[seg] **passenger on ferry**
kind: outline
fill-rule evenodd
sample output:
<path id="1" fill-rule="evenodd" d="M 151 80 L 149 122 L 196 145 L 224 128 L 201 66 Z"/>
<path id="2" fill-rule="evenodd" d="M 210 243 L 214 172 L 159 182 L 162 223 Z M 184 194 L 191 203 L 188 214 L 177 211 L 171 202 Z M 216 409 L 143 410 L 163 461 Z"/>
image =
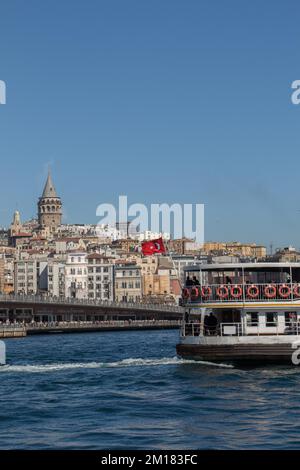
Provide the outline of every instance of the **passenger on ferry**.
<path id="1" fill-rule="evenodd" d="M 232 322 L 232 315 L 228 312 L 224 312 L 222 315 L 222 323 L 228 323 Z"/>
<path id="2" fill-rule="evenodd" d="M 186 286 L 192 286 L 193 284 L 193 280 L 189 278 L 191 277 L 187 276 L 186 281 Z"/>
<path id="3" fill-rule="evenodd" d="M 210 335 L 216 335 L 217 331 L 218 320 L 217 319 L 213 313 L 211 312 L 209 316 L 205 316 L 204 320 L 205 334 Z"/>
<path id="4" fill-rule="evenodd" d="M 199 280 L 195 277 L 197 276 L 193 276 L 192 284 L 195 285 L 200 285 Z"/>

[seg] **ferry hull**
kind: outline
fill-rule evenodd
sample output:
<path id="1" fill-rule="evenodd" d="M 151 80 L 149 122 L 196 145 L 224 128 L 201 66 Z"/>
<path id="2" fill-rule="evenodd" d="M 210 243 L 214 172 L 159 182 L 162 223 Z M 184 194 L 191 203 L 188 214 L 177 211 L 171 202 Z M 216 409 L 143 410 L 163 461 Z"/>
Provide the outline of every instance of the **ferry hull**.
<path id="1" fill-rule="evenodd" d="M 181 358 L 220 363 L 226 363 L 235 365 L 265 365 L 269 364 L 288 365 L 298 365 L 295 349 L 293 348 L 291 343 L 269 344 L 250 344 L 203 345 L 199 344 L 178 344 L 176 347 L 177 353 Z"/>

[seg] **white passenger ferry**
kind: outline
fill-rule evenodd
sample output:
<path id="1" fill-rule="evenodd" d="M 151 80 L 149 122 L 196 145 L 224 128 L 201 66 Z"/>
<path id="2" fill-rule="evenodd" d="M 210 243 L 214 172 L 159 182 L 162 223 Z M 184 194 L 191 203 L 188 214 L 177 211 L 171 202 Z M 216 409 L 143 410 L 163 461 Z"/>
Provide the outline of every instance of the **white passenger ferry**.
<path id="1" fill-rule="evenodd" d="M 185 358 L 207 361 L 237 364 L 289 364 L 298 365 L 300 361 L 300 263 L 241 263 L 237 264 L 210 264 L 185 268 L 185 284 L 182 295 L 185 312 L 180 342 L 177 346 L 178 355 Z"/>

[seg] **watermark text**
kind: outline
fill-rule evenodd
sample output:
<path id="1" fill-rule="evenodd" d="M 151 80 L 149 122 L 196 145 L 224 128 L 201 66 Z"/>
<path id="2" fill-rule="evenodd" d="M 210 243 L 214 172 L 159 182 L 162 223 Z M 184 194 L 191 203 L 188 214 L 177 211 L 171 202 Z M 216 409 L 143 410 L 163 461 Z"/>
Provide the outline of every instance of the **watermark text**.
<path id="1" fill-rule="evenodd" d="M 0 105 L 2 105 L 6 104 L 6 85 L 4 81 L 2 80 L 0 80 Z"/>
<path id="2" fill-rule="evenodd" d="M 204 243 L 204 204 L 183 204 L 175 203 L 171 205 L 166 203 L 156 204 L 150 204 L 149 208 L 145 205 L 141 203 L 136 203 L 129 205 L 127 196 L 119 195 L 118 207 L 108 203 L 104 203 L 99 205 L 96 210 L 96 216 L 100 218 L 97 226 L 106 225 L 114 227 L 122 225 L 129 226 L 130 224 L 131 232 L 140 233 L 147 231 L 155 233 L 172 233 L 174 239 L 183 238 L 189 238 L 200 244 Z"/>
<path id="3" fill-rule="evenodd" d="M 292 83 L 291 87 L 294 91 L 291 96 L 291 100 L 294 105 L 299 105 L 300 103 L 300 80 L 296 80 Z"/>

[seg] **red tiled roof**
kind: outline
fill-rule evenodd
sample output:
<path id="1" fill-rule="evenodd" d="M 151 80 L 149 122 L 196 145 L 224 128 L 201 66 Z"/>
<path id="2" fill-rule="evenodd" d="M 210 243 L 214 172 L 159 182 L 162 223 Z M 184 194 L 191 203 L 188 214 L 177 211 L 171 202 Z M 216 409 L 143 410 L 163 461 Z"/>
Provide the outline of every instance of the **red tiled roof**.
<path id="1" fill-rule="evenodd" d="M 12 235 L 12 238 L 23 237 L 32 237 L 33 235 L 29 233 L 21 232 L 20 233 Z"/>
<path id="2" fill-rule="evenodd" d="M 61 238 L 54 240 L 57 242 L 73 242 L 71 241 L 75 242 L 79 242 L 81 239 L 81 237 L 64 237 L 66 238 Z"/>

